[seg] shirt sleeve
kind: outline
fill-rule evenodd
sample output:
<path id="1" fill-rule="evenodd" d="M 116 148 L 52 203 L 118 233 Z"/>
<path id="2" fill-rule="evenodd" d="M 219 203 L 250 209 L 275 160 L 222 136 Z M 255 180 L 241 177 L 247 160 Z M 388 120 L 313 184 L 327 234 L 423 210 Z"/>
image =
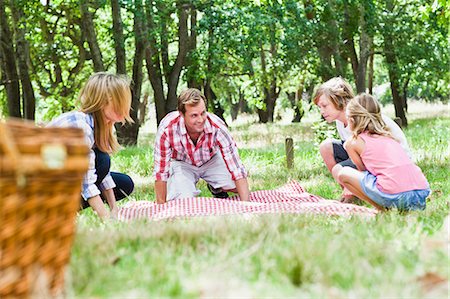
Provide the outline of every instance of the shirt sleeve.
<path id="1" fill-rule="evenodd" d="M 161 181 L 167 181 L 169 177 L 170 160 L 172 153 L 172 148 L 169 141 L 167 134 L 163 129 L 157 134 L 154 149 L 154 170 L 153 174 L 156 180 Z"/>
<path id="2" fill-rule="evenodd" d="M 404 150 L 405 150 L 409 158 L 412 159 L 412 155 L 405 135 L 404 134 L 402 130 L 395 121 L 393 121 L 390 117 L 383 114 L 382 113 L 382 118 L 388 128 L 390 129 L 393 136 L 401 145 Z"/>
<path id="3" fill-rule="evenodd" d="M 226 165 L 234 181 L 247 177 L 247 173 L 245 168 L 240 158 L 237 147 L 233 139 L 227 129 L 222 128 L 217 131 L 217 142 Z"/>
<path id="4" fill-rule="evenodd" d="M 335 121 L 336 125 L 336 128 L 341 139 L 341 140 L 345 140 L 344 141 L 348 139 L 352 136 L 352 134 L 348 127 L 345 127 L 342 121 L 337 120 Z"/>
<path id="5" fill-rule="evenodd" d="M 95 166 L 95 153 L 93 148 L 95 141 L 94 136 L 94 132 L 93 128 L 88 125 L 85 121 L 80 127 L 84 131 L 85 135 L 85 139 L 87 143 L 90 150 L 89 153 L 89 165 L 88 170 L 85 175 L 83 180 L 82 189 L 82 196 L 84 200 L 88 200 L 90 198 L 100 194 L 100 189 L 94 184 L 97 180 L 97 176 Z"/>
<path id="6" fill-rule="evenodd" d="M 112 189 L 116 187 L 116 185 L 109 171 L 108 173 L 100 184 L 99 188 L 103 191 L 105 190 Z"/>

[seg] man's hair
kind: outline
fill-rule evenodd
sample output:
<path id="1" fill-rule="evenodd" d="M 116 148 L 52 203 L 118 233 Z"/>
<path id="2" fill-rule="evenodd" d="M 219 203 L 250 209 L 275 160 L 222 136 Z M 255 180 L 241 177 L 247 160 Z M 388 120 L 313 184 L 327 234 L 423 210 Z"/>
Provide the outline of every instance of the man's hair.
<path id="1" fill-rule="evenodd" d="M 340 110 L 344 110 L 347 104 L 354 96 L 352 88 L 348 82 L 341 77 L 334 77 L 321 85 L 316 92 L 314 99 L 314 103 L 317 105 L 319 98 L 323 95 L 327 96 L 336 109 Z"/>
<path id="2" fill-rule="evenodd" d="M 205 102 L 205 107 L 207 107 L 207 101 L 205 96 L 203 95 L 201 91 L 195 88 L 189 88 L 183 91 L 182 91 L 178 98 L 178 111 L 184 114 L 186 111 L 185 106 L 187 105 L 191 105 L 195 106 L 196 105 L 201 101 Z"/>

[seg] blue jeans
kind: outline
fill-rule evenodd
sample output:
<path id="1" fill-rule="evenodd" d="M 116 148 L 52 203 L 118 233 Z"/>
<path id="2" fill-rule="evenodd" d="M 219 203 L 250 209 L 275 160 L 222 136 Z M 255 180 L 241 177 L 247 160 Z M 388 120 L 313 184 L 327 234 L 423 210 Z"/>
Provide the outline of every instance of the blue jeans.
<path id="1" fill-rule="evenodd" d="M 133 191 L 134 187 L 134 183 L 132 179 L 127 175 L 122 173 L 114 172 L 110 172 L 112 178 L 117 186 L 113 190 L 115 195 L 116 201 L 118 201 L 130 195 Z M 95 165 L 97 177 L 97 180 L 95 184 L 99 187 L 101 183 L 106 176 L 110 170 L 110 165 L 111 163 L 109 155 L 95 148 L 94 150 L 95 154 Z M 85 200 L 81 198 L 81 205 L 82 209 L 89 208 L 89 203 Z M 100 195 L 103 201 L 107 200 L 101 195 Z"/>

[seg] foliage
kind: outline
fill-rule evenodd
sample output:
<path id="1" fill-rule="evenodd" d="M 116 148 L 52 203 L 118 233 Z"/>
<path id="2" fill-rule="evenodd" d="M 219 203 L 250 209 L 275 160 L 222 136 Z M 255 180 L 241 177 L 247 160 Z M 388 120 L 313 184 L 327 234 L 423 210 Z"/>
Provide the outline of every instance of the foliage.
<path id="1" fill-rule="evenodd" d="M 330 125 L 325 120 L 321 120 L 316 122 L 311 127 L 314 133 L 314 145 L 319 146 L 324 140 L 329 139 L 339 139 L 336 129 L 334 124 Z"/>
<path id="2" fill-rule="evenodd" d="M 370 0 L 332 1 L 325 0 L 277 1 L 158 0 L 154 1 L 142 1 L 143 9 L 139 13 L 146 13 L 143 25 L 147 30 L 147 50 L 155 54 L 142 59 L 149 75 L 143 80 L 159 79 L 152 83 L 154 103 L 171 98 L 171 107 L 177 92 L 193 80 L 200 86 L 209 81 L 221 105 L 229 111 L 243 98 L 251 108 L 268 109 L 272 104 L 267 98 L 277 99 L 279 95 L 303 88 L 309 95 L 312 87 L 333 76 L 341 75 L 358 86 L 358 63 L 363 63 L 360 50 L 365 47 L 364 34 L 370 37 L 370 53 L 374 54 L 374 83 L 378 85 L 389 83 L 388 68 L 383 49 L 384 36 L 387 30 L 392 31 L 394 39 L 392 50 L 396 55 L 395 70 L 402 89 L 409 98 L 417 98 L 429 101 L 447 101 L 450 96 L 450 60 L 448 46 L 449 3 L 443 0 L 392 0 L 393 9 L 387 9 L 386 1 Z M 84 18 L 80 10 L 80 1 L 68 0 L 40 1 L 19 0 L 6 2 L 6 21 L 11 28 L 11 7 L 15 6 L 23 10 L 24 21 L 21 25 L 27 30 L 26 38 L 29 44 L 31 76 L 37 100 L 38 122 L 74 108 L 80 87 L 93 72 L 92 55 L 83 25 Z M 111 2 L 102 0 L 82 0 L 89 4 L 89 12 L 93 14 L 94 28 L 106 70 L 115 72 L 115 44 L 112 31 Z M 180 59 L 182 81 L 173 80 L 169 89 L 170 75 L 176 65 L 179 39 L 179 7 L 188 7 L 189 18 L 195 13 L 196 21 L 189 19 L 189 30 L 196 33 L 196 44 L 189 46 L 187 59 Z M 126 51 L 126 65 L 129 72 L 133 69 L 136 47 L 134 38 L 135 8 L 138 2 L 120 0 Z M 2 86 L 0 102 L 3 107 L 7 99 Z"/>

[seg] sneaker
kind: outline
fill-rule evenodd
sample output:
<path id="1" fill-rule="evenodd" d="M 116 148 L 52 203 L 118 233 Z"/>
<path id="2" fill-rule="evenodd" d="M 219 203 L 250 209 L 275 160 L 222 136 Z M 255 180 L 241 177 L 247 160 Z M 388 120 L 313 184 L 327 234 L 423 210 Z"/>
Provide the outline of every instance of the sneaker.
<path id="1" fill-rule="evenodd" d="M 229 197 L 227 192 L 223 191 L 221 188 L 217 189 L 213 188 L 210 184 L 207 184 L 208 189 L 212 194 L 214 198 L 227 198 Z"/>

